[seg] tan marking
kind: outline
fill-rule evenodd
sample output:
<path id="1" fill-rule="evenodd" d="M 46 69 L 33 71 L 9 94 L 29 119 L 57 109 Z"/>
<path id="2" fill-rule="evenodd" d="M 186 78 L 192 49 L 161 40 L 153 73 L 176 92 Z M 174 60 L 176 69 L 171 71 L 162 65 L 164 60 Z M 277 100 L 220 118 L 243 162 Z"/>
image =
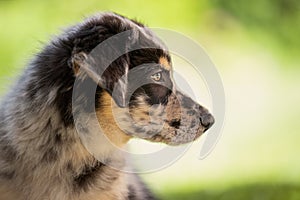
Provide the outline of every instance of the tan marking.
<path id="1" fill-rule="evenodd" d="M 75 65 L 73 68 L 74 74 L 77 76 L 79 74 L 80 68 L 78 65 Z"/>
<path id="2" fill-rule="evenodd" d="M 101 106 L 100 107 L 96 112 L 98 119 L 100 125 L 104 132 L 104 133 L 113 144 L 119 147 L 123 147 L 128 141 L 131 137 L 127 135 L 120 129 L 115 121 L 114 115 L 112 111 L 112 109 L 116 109 L 117 113 L 118 111 L 122 112 L 121 109 L 123 108 L 118 108 L 113 101 L 111 97 L 107 92 L 103 92 L 103 94 L 100 98 L 100 102 Z"/>
<path id="3" fill-rule="evenodd" d="M 159 60 L 159 62 L 165 69 L 170 71 L 171 70 L 171 66 L 166 57 L 161 57 Z"/>

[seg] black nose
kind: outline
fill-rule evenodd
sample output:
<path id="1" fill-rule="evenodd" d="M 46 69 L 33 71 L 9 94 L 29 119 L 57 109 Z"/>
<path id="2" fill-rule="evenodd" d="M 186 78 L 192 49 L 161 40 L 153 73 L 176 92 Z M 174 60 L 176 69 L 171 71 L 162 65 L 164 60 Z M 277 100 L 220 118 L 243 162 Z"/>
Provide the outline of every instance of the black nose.
<path id="1" fill-rule="evenodd" d="M 215 121 L 214 117 L 210 114 L 205 114 L 201 116 L 200 117 L 200 121 L 202 125 L 205 129 L 204 131 L 208 130 L 214 123 Z"/>

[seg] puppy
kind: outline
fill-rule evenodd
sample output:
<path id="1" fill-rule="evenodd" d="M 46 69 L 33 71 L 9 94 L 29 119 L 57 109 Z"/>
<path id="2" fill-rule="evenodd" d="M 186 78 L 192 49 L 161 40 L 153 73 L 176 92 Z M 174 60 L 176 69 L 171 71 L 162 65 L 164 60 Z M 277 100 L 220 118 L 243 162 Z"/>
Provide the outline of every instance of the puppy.
<path id="1" fill-rule="evenodd" d="M 206 109 L 176 89 L 172 74 L 172 67 L 170 55 L 163 43 L 155 36 L 153 32 L 142 24 L 113 13 L 104 13 L 90 17 L 81 23 L 65 30 L 63 34 L 55 38 L 38 53 L 25 70 L 14 86 L 2 100 L 0 110 L 0 200 L 81 200 L 138 199 L 156 199 L 136 175 L 124 172 L 128 168 L 122 153 L 117 153 L 131 138 L 136 137 L 172 145 L 183 144 L 195 140 L 214 123 L 214 118 Z M 124 32 L 126 37 L 115 37 Z"/>

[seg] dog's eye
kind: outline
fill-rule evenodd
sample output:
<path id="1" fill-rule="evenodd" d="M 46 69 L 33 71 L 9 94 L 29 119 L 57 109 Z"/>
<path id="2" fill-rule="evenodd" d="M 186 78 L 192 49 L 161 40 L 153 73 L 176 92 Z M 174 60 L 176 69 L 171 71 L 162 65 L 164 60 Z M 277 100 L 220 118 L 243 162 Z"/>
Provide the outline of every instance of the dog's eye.
<path id="1" fill-rule="evenodd" d="M 159 72 L 154 74 L 150 77 L 155 81 L 160 81 L 161 77 L 161 72 Z"/>

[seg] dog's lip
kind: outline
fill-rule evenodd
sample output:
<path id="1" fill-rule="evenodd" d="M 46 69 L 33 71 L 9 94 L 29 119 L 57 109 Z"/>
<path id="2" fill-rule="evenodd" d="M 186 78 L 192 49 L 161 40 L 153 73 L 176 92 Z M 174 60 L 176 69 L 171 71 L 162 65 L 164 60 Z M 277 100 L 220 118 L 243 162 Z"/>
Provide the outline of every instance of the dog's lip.
<path id="1" fill-rule="evenodd" d="M 192 142 L 195 141 L 201 137 L 199 136 L 202 136 L 206 130 L 204 130 L 202 126 L 199 126 L 199 127 L 196 132 L 192 140 L 180 142 L 181 143 L 172 143 L 172 139 L 162 135 L 157 134 L 150 138 L 151 141 L 154 142 L 161 142 L 167 144 L 171 146 L 177 146 L 183 144 L 187 144 Z M 185 133 L 188 134 L 194 134 L 192 133 Z M 176 135 L 175 136 L 176 138 Z"/>
<path id="2" fill-rule="evenodd" d="M 208 128 L 204 128 L 202 132 L 204 133 L 211 127 L 206 127 Z"/>
<path id="3" fill-rule="evenodd" d="M 204 135 L 205 130 L 203 128 L 203 131 L 201 127 L 199 127 L 196 134 L 195 140 L 201 136 L 203 133 Z"/>

